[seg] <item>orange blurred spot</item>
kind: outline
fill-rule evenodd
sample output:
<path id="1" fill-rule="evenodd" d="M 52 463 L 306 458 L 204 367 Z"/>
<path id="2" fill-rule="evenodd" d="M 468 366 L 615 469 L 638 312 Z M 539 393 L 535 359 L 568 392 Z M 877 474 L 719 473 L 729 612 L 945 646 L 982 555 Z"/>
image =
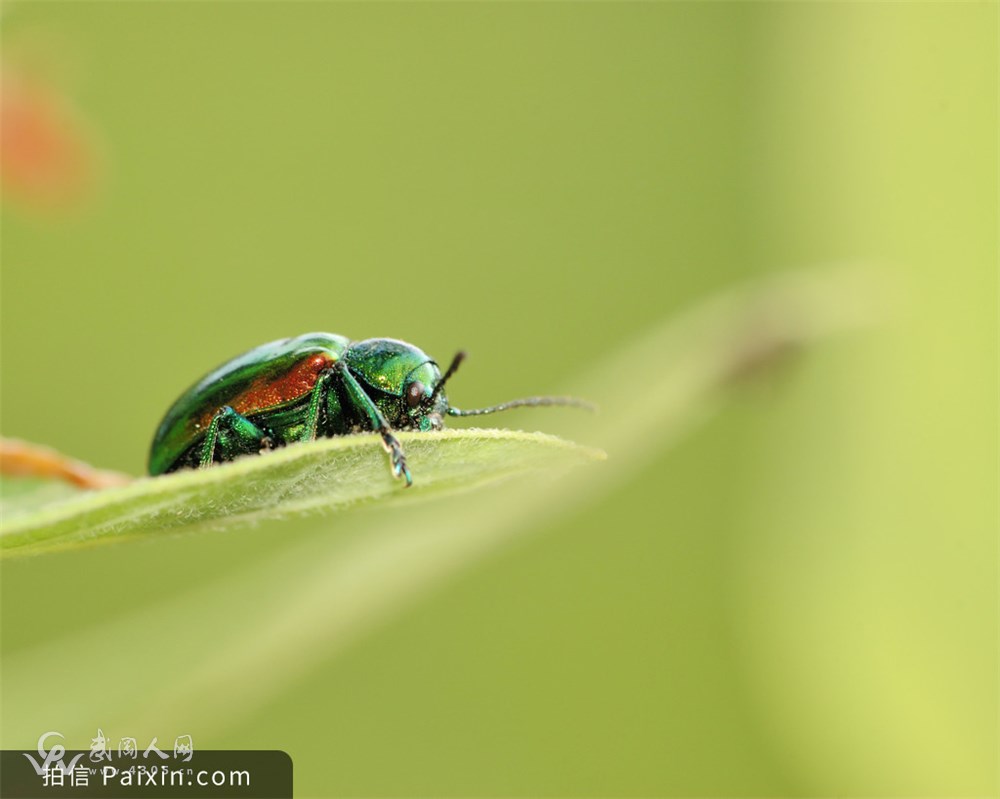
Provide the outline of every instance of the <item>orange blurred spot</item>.
<path id="1" fill-rule="evenodd" d="M 40 83 L 5 73 L 0 81 L 0 185 L 6 198 L 45 210 L 54 210 L 77 204 L 86 194 L 91 185 L 93 173 L 93 156 L 85 135 L 83 126 L 66 99 Z"/>

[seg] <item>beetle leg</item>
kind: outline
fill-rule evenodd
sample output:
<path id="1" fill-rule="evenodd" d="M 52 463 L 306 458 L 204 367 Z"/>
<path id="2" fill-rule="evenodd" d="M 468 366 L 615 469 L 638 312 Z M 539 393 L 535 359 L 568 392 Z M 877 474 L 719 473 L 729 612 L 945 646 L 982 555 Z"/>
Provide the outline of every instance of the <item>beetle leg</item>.
<path id="1" fill-rule="evenodd" d="M 310 396 L 310 400 L 305 431 L 300 440 L 305 441 L 312 441 L 316 439 L 321 408 L 328 392 L 334 372 L 330 370 L 320 374 Z"/>
<path id="2" fill-rule="evenodd" d="M 336 366 L 341 372 L 348 395 L 355 408 L 364 413 L 367 418 L 372 429 L 380 433 L 384 447 L 390 456 L 393 474 L 396 478 L 405 477 L 407 487 L 412 485 L 412 480 L 400 442 L 393 434 L 390 426 L 381 412 L 343 362 L 339 361 Z"/>
<path id="3" fill-rule="evenodd" d="M 214 461 L 217 446 L 221 432 L 232 434 L 235 444 L 239 445 L 235 452 L 225 453 L 230 456 L 223 459 L 230 460 L 237 455 L 257 452 L 264 448 L 270 448 L 270 439 L 266 433 L 229 406 L 224 406 L 214 414 L 204 440 L 199 466 L 203 468 L 211 466 Z"/>

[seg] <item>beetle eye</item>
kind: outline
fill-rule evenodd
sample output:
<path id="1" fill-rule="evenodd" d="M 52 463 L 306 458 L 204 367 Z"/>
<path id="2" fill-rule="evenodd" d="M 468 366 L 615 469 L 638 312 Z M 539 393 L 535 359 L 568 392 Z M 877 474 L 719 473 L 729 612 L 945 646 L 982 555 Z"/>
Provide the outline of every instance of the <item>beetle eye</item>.
<path id="1" fill-rule="evenodd" d="M 414 408 L 418 406 L 423 398 L 425 391 L 424 385 L 418 381 L 415 381 L 408 386 L 406 398 L 407 404 L 410 408 Z"/>

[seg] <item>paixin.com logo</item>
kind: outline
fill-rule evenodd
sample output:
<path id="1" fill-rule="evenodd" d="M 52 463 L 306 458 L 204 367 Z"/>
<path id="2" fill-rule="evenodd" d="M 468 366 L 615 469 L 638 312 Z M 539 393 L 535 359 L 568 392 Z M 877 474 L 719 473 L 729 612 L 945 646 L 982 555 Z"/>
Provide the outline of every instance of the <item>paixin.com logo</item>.
<path id="1" fill-rule="evenodd" d="M 171 748 L 159 746 L 157 737 L 153 737 L 144 748 L 136 737 L 124 736 L 115 740 L 99 727 L 87 750 L 67 750 L 62 732 L 51 730 L 40 735 L 35 751 L 0 751 L 0 795 L 7 799 L 74 797 L 81 799 L 107 797 L 166 797 L 215 799 L 219 797 L 292 797 L 292 762 L 286 753 L 276 750 L 233 751 L 201 750 L 196 754 L 192 736 L 186 733 L 175 737 Z"/>

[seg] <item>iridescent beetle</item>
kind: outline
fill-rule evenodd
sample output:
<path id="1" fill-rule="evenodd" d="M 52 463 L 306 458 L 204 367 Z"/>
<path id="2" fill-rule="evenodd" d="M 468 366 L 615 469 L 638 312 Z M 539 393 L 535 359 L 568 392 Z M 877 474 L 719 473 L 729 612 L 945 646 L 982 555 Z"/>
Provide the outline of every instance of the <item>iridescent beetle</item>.
<path id="1" fill-rule="evenodd" d="M 311 333 L 267 343 L 225 363 L 184 392 L 168 411 L 157 430 L 150 450 L 149 473 L 154 476 L 188 468 L 202 468 L 289 444 L 368 430 L 379 433 L 390 458 L 393 475 L 413 484 L 406 458 L 393 430 L 441 430 L 445 416 L 476 416 L 521 406 L 564 405 L 590 407 L 589 403 L 570 397 L 536 397 L 521 399 L 482 409 L 463 410 L 450 406 L 443 388 L 466 355 L 459 351 L 442 377 L 437 364 L 419 348 L 399 340 L 380 338 L 355 342 L 331 333 Z"/>

